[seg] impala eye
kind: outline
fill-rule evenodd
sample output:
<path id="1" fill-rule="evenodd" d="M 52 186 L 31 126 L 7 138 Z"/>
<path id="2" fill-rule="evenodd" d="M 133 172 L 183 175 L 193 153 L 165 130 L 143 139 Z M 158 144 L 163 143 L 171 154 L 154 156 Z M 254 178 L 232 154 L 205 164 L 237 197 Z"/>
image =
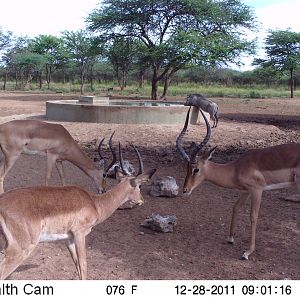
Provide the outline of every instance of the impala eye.
<path id="1" fill-rule="evenodd" d="M 195 168 L 194 170 L 193 168 L 193 175 L 194 175 L 200 171 L 199 168 Z"/>

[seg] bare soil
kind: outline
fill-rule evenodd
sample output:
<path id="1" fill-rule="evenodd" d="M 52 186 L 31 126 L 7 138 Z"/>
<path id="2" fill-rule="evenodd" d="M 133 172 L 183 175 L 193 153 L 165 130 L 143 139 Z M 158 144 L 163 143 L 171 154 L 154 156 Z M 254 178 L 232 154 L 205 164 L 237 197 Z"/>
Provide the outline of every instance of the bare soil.
<path id="1" fill-rule="evenodd" d="M 205 182 L 195 190 L 188 199 L 180 195 L 175 198 L 156 198 L 149 196 L 149 186 L 143 187 L 142 192 L 146 201 L 143 206 L 129 210 L 117 210 L 109 219 L 95 227 L 87 239 L 88 279 L 270 279 L 300 279 L 300 202 L 287 201 L 280 199 L 285 196 L 292 196 L 299 192 L 295 188 L 264 192 L 258 223 L 256 243 L 257 249 L 247 262 L 238 259 L 248 246 L 250 235 L 249 203 L 240 211 L 235 245 L 227 244 L 231 212 L 234 203 L 238 198 L 239 193 L 234 190 L 221 188 Z M 218 127 L 213 130 L 210 145 L 219 145 L 213 159 L 217 162 L 225 162 L 233 159 L 249 149 L 290 142 L 300 142 L 300 99 L 265 99 L 261 100 L 235 99 L 214 99 L 220 106 L 221 117 Z M 70 132 L 75 139 L 91 157 L 97 157 L 96 148 L 100 138 L 109 136 L 115 130 L 114 142 L 120 141 L 124 146 L 129 141 L 138 146 L 143 157 L 146 168 L 158 168 L 157 176 L 170 175 L 175 177 L 182 190 L 186 167 L 175 149 L 175 140 L 183 125 L 128 125 L 61 122 Z M 77 279 L 76 271 L 64 242 L 39 244 L 31 257 L 11 275 L 9 279 Z M 45 101 L 70 97 L 54 94 L 0 93 L 0 123 L 22 118 L 45 120 Z M 22 155 L 7 176 L 5 182 L 5 189 L 44 184 L 46 162 L 45 157 Z M 139 225 L 152 213 L 163 215 L 177 215 L 178 223 L 173 233 L 158 233 L 144 229 Z M 92 181 L 78 169 L 66 162 L 67 183 L 80 185 L 91 191 L 95 191 Z M 192 141 L 200 141 L 205 134 L 205 126 L 195 125 L 189 127 L 186 146 Z M 134 152 L 126 145 L 124 156 L 136 163 Z M 52 180 L 52 185 L 60 185 L 59 178 L 55 170 Z M 110 184 L 115 185 L 115 181 L 111 179 Z"/>

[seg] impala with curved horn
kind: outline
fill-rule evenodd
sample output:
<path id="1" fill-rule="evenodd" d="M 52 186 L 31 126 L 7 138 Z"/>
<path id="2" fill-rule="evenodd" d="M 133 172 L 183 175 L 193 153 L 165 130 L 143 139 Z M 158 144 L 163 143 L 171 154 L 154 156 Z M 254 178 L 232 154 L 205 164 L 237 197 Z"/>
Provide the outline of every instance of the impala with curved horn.
<path id="1" fill-rule="evenodd" d="M 112 215 L 115 210 L 124 203 L 128 201 L 133 202 L 133 204 L 142 204 L 143 200 L 140 190 L 140 185 L 149 180 L 156 170 L 154 169 L 144 173 L 140 168 L 141 173 L 136 176 L 123 176 L 121 182 L 105 193 L 100 195 L 93 194 L 77 186 L 55 187 L 32 187 L 16 189 L 5 193 L 0 196 L 0 234 L 5 238 L 0 240 L 1 241 L 5 240 L 4 251 L 4 255 L 0 263 L 0 280 L 5 279 L 31 254 L 39 242 L 44 242 L 60 240 L 67 240 L 67 246 L 77 270 L 80 279 L 87 279 L 86 247 L 85 242 L 86 236 L 91 232 L 92 228 Z M 140 155 L 138 154 L 139 162 L 142 163 Z"/>
<path id="2" fill-rule="evenodd" d="M 65 176 L 62 161 L 66 160 L 77 166 L 93 180 L 98 192 L 101 193 L 103 189 L 103 174 L 105 171 L 101 160 L 99 169 L 94 162 L 83 152 L 67 130 L 62 125 L 33 120 L 14 120 L 0 125 L 0 148 L 3 154 L 3 159 L 0 166 L 0 194 L 4 192 L 3 186 L 4 178 L 19 157 L 21 153 L 30 154 L 47 154 L 47 168 L 45 184 L 49 183 L 54 165 L 56 165 L 62 185 L 65 185 Z"/>
<path id="3" fill-rule="evenodd" d="M 300 191 L 300 144 L 285 144 L 259 149 L 251 150 L 242 155 L 237 159 L 228 163 L 222 164 L 211 162 L 210 159 L 216 148 L 202 150 L 209 141 L 211 131 L 210 126 L 204 114 L 201 112 L 205 120 L 207 129 L 207 133 L 202 143 L 198 144 L 189 157 L 181 145 L 183 137 L 187 131 L 190 109 L 189 109 L 184 127 L 176 141 L 176 145 L 178 150 L 182 156 L 187 162 L 187 172 L 184 184 L 183 191 L 184 195 L 190 195 L 195 188 L 205 180 L 209 181 L 222 187 L 235 189 L 240 191 L 241 195 L 239 199 L 235 204 L 233 208 L 230 229 L 229 242 L 233 244 L 236 224 L 236 216 L 238 211 L 241 206 L 247 199 L 251 199 L 251 212 L 250 216 L 251 224 L 251 237 L 249 249 L 243 253 L 242 259 L 248 259 L 249 255 L 255 250 L 255 240 L 258 215 L 263 191 L 268 190 L 284 188 L 294 185 L 296 185 Z"/>

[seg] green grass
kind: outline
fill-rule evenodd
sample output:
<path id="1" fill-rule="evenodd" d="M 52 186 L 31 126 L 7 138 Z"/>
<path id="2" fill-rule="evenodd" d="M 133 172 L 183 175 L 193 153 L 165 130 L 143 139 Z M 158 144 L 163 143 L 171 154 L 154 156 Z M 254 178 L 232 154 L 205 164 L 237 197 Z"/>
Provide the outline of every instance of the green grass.
<path id="1" fill-rule="evenodd" d="M 290 98 L 289 86 L 278 86 L 268 87 L 260 85 L 248 86 L 202 85 L 191 83 L 181 83 L 174 85 L 170 84 L 168 96 L 174 98 L 178 97 L 180 98 L 192 93 L 200 93 L 210 97 L 244 98 L 262 99 L 265 98 Z M 113 94 L 117 94 L 125 96 L 150 98 L 151 92 L 151 86 L 146 84 L 143 88 L 139 88 L 135 85 L 128 85 L 122 92 L 116 83 L 110 82 L 111 83 L 99 84 L 94 83 L 94 90 L 92 91 L 89 84 L 85 84 L 84 90 L 84 94 L 102 95 L 107 93 L 108 88 L 113 88 Z M 66 84 L 58 83 L 51 83 L 50 90 L 45 83 L 41 90 L 34 84 L 33 84 L 22 91 L 47 92 L 70 94 L 80 94 L 80 85 L 78 84 L 64 83 Z M 15 85 L 12 81 L 7 84 L 6 90 L 11 91 L 16 91 Z M 300 91 L 294 91 L 294 98 L 300 98 Z M 163 87 L 159 85 L 159 95 L 162 93 Z"/>

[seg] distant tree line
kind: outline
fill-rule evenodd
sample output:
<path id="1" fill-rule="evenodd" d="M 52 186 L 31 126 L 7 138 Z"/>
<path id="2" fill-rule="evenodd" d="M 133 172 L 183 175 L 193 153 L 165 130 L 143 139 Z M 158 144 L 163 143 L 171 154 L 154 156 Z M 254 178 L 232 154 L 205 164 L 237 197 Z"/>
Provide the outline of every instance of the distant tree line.
<path id="1" fill-rule="evenodd" d="M 253 11 L 240 0 L 204 1 L 178 0 L 159 1 L 145 0 L 107 0 L 101 2 L 101 6 L 93 10 L 87 18 L 87 28 L 76 31 L 63 31 L 60 36 L 40 35 L 34 38 L 18 37 L 11 32 L 0 29 L 0 74 L 3 83 L 1 87 L 5 90 L 8 81 L 14 81 L 16 89 L 27 88 L 34 84 L 41 88 L 45 85 L 50 89 L 52 81 L 79 83 L 83 95 L 85 83 L 90 85 L 90 90 L 94 90 L 94 82 L 113 81 L 117 82 L 121 89 L 125 89 L 129 82 L 137 82 L 141 88 L 147 80 L 151 85 L 151 99 L 166 98 L 170 82 L 218 83 L 228 85 L 262 84 L 269 85 L 289 82 L 292 96 L 299 77 L 300 53 L 300 34 L 286 30 L 270 31 L 265 43 L 266 58 L 253 60 L 256 67 L 253 71 L 241 72 L 228 69 L 229 64 L 241 64 L 241 56 L 246 54 L 254 57 L 256 46 L 255 40 L 249 41 L 247 35 L 256 29 L 256 21 Z M 158 84 L 163 84 L 163 93 L 158 95 Z"/>

